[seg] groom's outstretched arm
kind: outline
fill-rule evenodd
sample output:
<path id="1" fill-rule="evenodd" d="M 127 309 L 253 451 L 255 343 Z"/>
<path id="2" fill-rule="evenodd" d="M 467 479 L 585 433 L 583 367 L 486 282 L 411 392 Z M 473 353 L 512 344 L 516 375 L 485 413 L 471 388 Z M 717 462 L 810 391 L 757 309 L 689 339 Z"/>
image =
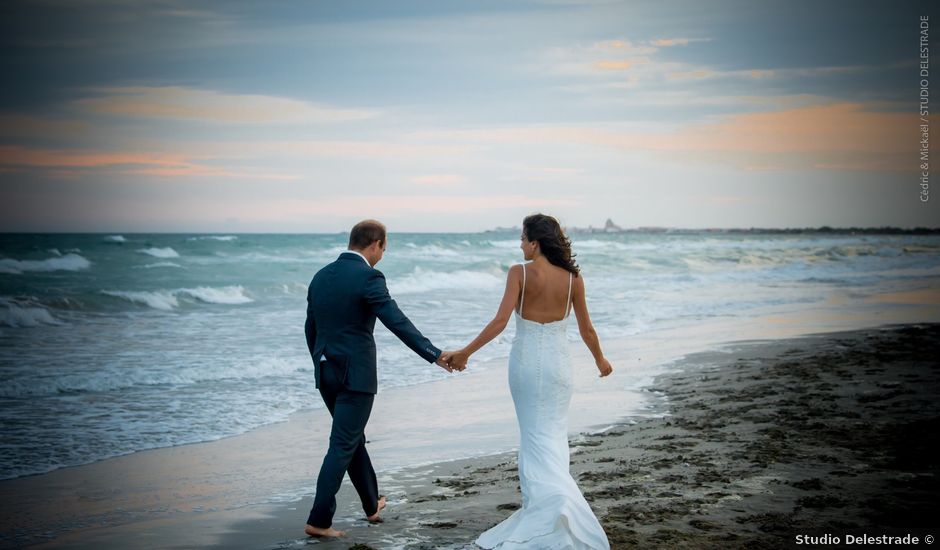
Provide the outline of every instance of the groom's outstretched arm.
<path id="1" fill-rule="evenodd" d="M 441 350 L 433 345 L 412 323 L 399 308 L 396 303 L 389 295 L 384 275 L 376 269 L 367 280 L 364 294 L 374 313 L 385 326 L 413 351 L 429 362 L 435 362 L 441 354 Z"/>

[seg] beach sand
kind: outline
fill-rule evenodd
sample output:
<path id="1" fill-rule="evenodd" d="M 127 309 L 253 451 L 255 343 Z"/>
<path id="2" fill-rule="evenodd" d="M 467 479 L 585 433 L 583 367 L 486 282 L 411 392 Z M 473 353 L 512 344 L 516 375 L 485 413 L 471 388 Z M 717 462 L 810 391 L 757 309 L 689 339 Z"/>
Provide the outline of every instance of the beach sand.
<path id="1" fill-rule="evenodd" d="M 936 352 L 940 324 L 922 324 L 814 335 L 794 339 L 740 343 L 725 350 L 689 355 L 679 371 L 660 377 L 650 391 L 663 393 L 669 416 L 644 419 L 573 439 L 571 472 L 608 533 L 612 548 L 780 548 L 793 547 L 796 535 L 867 533 L 873 535 L 912 532 L 940 534 L 937 435 L 940 431 L 940 359 Z M 395 473 L 383 484 L 391 502 L 383 524 L 371 525 L 360 519 L 339 523 L 349 534 L 341 540 L 315 542 L 325 548 L 473 548 L 472 541 L 481 532 L 508 516 L 520 503 L 515 455 L 507 453 L 481 459 L 463 460 Z M 268 510 L 266 515 L 242 522 L 220 542 L 218 548 L 289 548 L 309 541 L 294 536 L 297 518 L 306 513 L 308 500 Z"/>
<path id="2" fill-rule="evenodd" d="M 572 472 L 607 531 L 614 548 L 772 547 L 790 542 L 797 533 L 909 524 L 927 527 L 938 523 L 927 515 L 937 508 L 936 453 L 938 375 L 936 353 L 938 308 L 936 294 L 892 296 L 823 304 L 814 309 L 766 312 L 759 320 L 732 319 L 646 335 L 628 342 L 610 341 L 606 346 L 622 385 L 632 370 L 659 373 L 642 392 L 620 390 L 592 374 L 586 350 L 575 351 L 576 393 L 571 412 Z M 313 544 L 331 548 L 471 548 L 476 535 L 508 516 L 520 501 L 513 448 L 518 438 L 502 365 L 458 378 L 381 393 L 367 433 L 383 492 L 390 499 L 383 524 L 366 523 L 348 481 L 338 496 L 336 526 L 349 534 L 338 542 L 309 539 L 302 532 L 328 432 L 323 410 L 294 414 L 289 421 L 217 441 L 146 451 L 44 474 L 0 482 L 0 547 L 111 548 L 291 548 Z M 744 339 L 720 346 L 730 333 Z"/>

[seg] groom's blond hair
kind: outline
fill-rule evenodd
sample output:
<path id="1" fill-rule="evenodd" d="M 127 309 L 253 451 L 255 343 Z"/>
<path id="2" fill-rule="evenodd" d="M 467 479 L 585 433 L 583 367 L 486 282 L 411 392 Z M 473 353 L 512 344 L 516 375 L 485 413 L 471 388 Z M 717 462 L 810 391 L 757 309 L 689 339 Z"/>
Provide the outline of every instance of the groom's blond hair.
<path id="1" fill-rule="evenodd" d="M 350 232 L 349 245 L 350 250 L 361 250 L 366 248 L 374 242 L 379 241 L 384 243 L 386 239 L 386 227 L 380 222 L 373 219 L 368 219 L 360 222 L 355 225 Z"/>

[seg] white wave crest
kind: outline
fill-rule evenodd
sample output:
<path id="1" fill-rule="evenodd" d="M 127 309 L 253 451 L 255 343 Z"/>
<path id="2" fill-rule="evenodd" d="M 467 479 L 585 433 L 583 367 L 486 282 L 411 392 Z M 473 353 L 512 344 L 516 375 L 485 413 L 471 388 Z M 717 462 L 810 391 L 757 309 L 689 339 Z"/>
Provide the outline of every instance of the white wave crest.
<path id="1" fill-rule="evenodd" d="M 405 243 L 412 250 L 409 250 L 409 256 L 414 257 L 438 258 L 445 257 L 451 258 L 464 256 L 464 252 L 458 251 L 434 244 L 420 246 L 412 243 Z"/>
<path id="2" fill-rule="evenodd" d="M 186 289 L 180 289 L 178 292 L 185 294 L 202 302 L 220 304 L 242 304 L 254 301 L 245 295 L 243 287 L 239 286 L 229 286 L 220 288 L 206 287 L 201 287 Z"/>
<path id="3" fill-rule="evenodd" d="M 187 238 L 188 241 L 206 240 L 229 241 L 233 241 L 238 239 L 238 237 L 233 235 L 226 235 L 222 236 L 212 235 L 208 235 L 204 236 L 200 236 Z"/>
<path id="4" fill-rule="evenodd" d="M 125 236 L 119 235 L 110 235 L 103 238 L 103 242 L 118 243 L 122 243 L 126 242 Z"/>
<path id="5" fill-rule="evenodd" d="M 178 300 L 173 292 L 165 291 L 156 291 L 152 292 L 142 291 L 120 291 L 104 290 L 103 294 L 125 299 L 129 301 L 146 305 L 152 308 L 165 311 L 169 311 L 178 306 Z"/>
<path id="6" fill-rule="evenodd" d="M 497 248 L 504 249 L 517 248 L 520 246 L 520 242 L 517 238 L 516 240 L 507 240 L 487 241 L 482 244 L 487 244 L 492 247 Z"/>
<path id="7" fill-rule="evenodd" d="M 573 240 L 572 247 L 576 252 L 578 249 L 599 250 L 615 250 L 619 251 L 630 250 L 656 250 L 658 245 L 650 243 L 635 243 L 631 245 L 615 241 L 610 241 L 594 239 L 588 239 L 586 240 Z"/>
<path id="8" fill-rule="evenodd" d="M 296 255 L 292 256 L 280 256 L 269 254 L 255 252 L 238 255 L 227 255 L 216 251 L 215 256 L 223 260 L 221 261 L 238 263 L 247 262 L 293 263 L 308 263 L 311 261 L 309 257 Z"/>
<path id="9" fill-rule="evenodd" d="M 176 258 L 180 256 L 173 248 L 169 247 L 161 248 L 152 247 L 145 249 L 140 249 L 139 252 L 152 256 L 159 258 Z"/>
<path id="10" fill-rule="evenodd" d="M 138 268 L 144 268 L 151 269 L 149 268 L 167 267 L 171 267 L 182 268 L 182 266 L 178 264 L 171 262 L 158 262 L 150 264 L 146 264 L 142 266 L 132 266 Z"/>
<path id="11" fill-rule="evenodd" d="M 57 319 L 45 308 L 11 299 L 0 297 L 0 325 L 11 327 L 32 327 L 44 324 L 51 325 L 61 324 L 61 322 Z"/>
<path id="12" fill-rule="evenodd" d="M 185 288 L 172 290 L 150 291 L 133 291 L 103 290 L 102 294 L 117 297 L 163 311 L 171 311 L 179 306 L 179 296 L 185 296 L 204 303 L 233 305 L 253 302 L 253 299 L 246 295 L 243 286 L 228 286 L 219 288 L 209 287 Z"/>
<path id="13" fill-rule="evenodd" d="M 389 281 L 391 295 L 399 294 L 420 293 L 434 290 L 451 289 L 463 290 L 468 289 L 489 289 L 502 287 L 505 278 L 502 274 L 498 276 L 492 272 L 468 271 L 463 270 L 451 272 L 441 272 L 429 271 L 416 267 L 412 273 L 403 279 Z"/>
<path id="14" fill-rule="evenodd" d="M 70 253 L 63 256 L 58 256 L 42 260 L 17 260 L 9 258 L 0 258 L 0 273 L 16 274 L 20 274 L 24 272 L 43 272 L 64 270 L 65 271 L 76 271 L 89 268 L 92 263 L 85 258 L 76 254 Z"/>

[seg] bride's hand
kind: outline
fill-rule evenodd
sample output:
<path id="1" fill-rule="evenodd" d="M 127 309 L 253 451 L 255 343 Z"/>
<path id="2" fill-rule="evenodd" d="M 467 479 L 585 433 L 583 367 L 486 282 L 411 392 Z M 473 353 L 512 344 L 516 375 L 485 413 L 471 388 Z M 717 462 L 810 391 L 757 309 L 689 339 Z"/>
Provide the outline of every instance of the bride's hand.
<path id="1" fill-rule="evenodd" d="M 462 371 L 466 369 L 469 358 L 469 354 L 463 349 L 451 351 L 449 357 L 449 363 L 452 368 L 457 371 Z"/>
<path id="2" fill-rule="evenodd" d="M 600 372 L 600 377 L 604 377 L 610 375 L 613 369 L 610 363 L 606 358 L 602 358 L 596 362 L 597 367 Z"/>

